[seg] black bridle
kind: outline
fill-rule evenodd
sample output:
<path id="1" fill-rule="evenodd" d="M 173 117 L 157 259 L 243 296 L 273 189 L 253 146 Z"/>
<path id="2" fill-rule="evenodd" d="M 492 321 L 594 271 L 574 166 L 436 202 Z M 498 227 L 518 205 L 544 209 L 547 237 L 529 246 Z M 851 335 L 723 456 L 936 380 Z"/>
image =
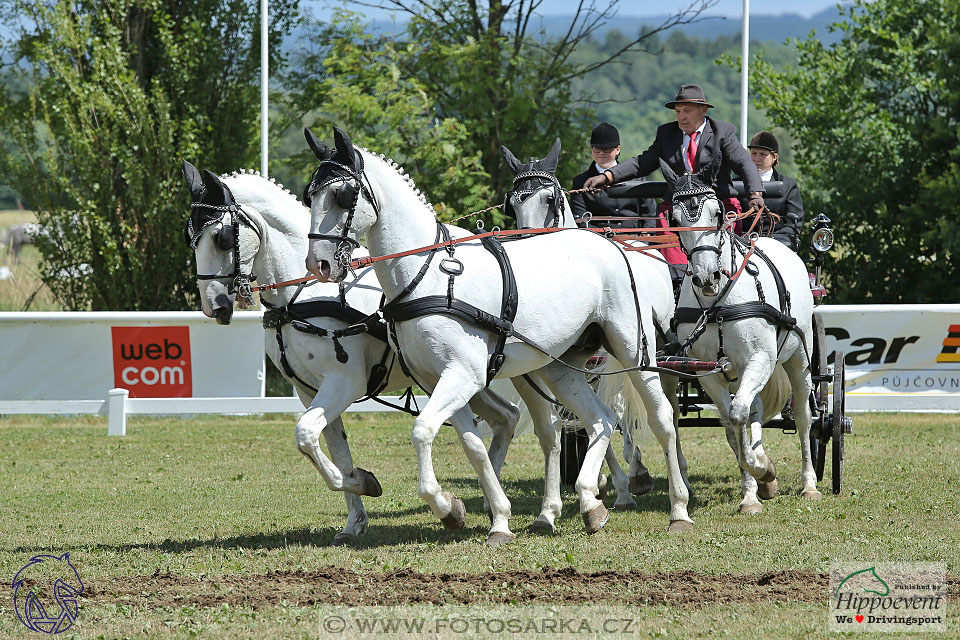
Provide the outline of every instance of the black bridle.
<path id="1" fill-rule="evenodd" d="M 379 204 L 374 195 L 368 179 L 364 172 L 362 156 L 354 154 L 360 168 L 359 172 L 347 165 L 331 160 L 321 161 L 313 173 L 309 182 L 304 190 L 303 201 L 308 207 L 312 207 L 312 196 L 338 181 L 343 183 L 334 194 L 337 205 L 348 211 L 341 234 L 326 234 L 311 232 L 307 234 L 308 239 L 317 239 L 337 242 L 336 257 L 341 266 L 347 266 L 352 248 L 360 248 L 360 243 L 349 235 L 361 193 L 365 196 L 378 216 L 380 212 Z M 332 167 L 330 174 L 321 180 L 320 174 L 323 167 Z M 349 179 L 355 180 L 352 184 Z M 337 172 L 341 171 L 347 175 Z"/>
<path id="2" fill-rule="evenodd" d="M 698 244 L 688 250 L 678 233 L 678 239 L 681 248 L 689 257 L 700 251 L 709 251 L 721 256 L 726 234 L 722 233 L 726 219 L 723 213 L 723 206 L 713 189 L 694 180 L 694 176 L 688 174 L 680 177 L 683 183 L 675 188 L 671 199 L 674 208 L 680 208 L 683 219 L 679 223 L 690 225 L 697 223 L 702 216 L 705 206 L 711 201 L 716 201 L 719 212 L 715 232 L 721 234 L 717 246 L 712 245 Z"/>
<path id="3" fill-rule="evenodd" d="M 245 224 L 254 231 L 258 239 L 262 244 L 262 235 L 239 205 L 212 205 L 200 202 L 193 202 L 190 209 L 201 208 L 222 212 L 219 217 L 209 217 L 200 229 L 194 229 L 193 216 L 188 219 L 185 230 L 185 239 L 194 252 L 205 228 L 213 223 L 222 223 L 213 240 L 217 248 L 223 251 L 232 251 L 233 272 L 229 274 L 203 274 L 197 273 L 196 278 L 200 280 L 215 280 L 226 281 L 229 295 L 237 294 L 247 305 L 253 302 L 251 283 L 257 279 L 254 273 L 244 274 L 241 269 L 242 264 L 239 245 L 240 239 L 240 225 Z M 223 223 L 223 219 L 228 213 L 230 217 L 230 224 Z"/>
<path id="4" fill-rule="evenodd" d="M 518 217 L 510 204 L 510 202 L 515 195 L 521 203 L 535 193 L 552 185 L 553 192 L 548 202 L 553 210 L 554 216 L 553 227 L 560 227 L 563 219 L 564 211 L 564 201 L 562 187 L 554 174 L 546 171 L 536 169 L 518 173 L 514 180 L 512 190 L 506 193 L 503 211 L 513 213 L 514 218 Z"/>

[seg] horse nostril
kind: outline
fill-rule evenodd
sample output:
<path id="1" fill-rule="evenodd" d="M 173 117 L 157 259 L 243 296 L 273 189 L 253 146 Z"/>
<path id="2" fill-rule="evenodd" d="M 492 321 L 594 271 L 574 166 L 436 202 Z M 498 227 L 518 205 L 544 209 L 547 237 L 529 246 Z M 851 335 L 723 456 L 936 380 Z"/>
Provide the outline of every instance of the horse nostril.
<path id="1" fill-rule="evenodd" d="M 692 278 L 692 282 L 696 287 L 701 288 L 702 288 L 704 283 L 703 282 L 699 275 L 694 275 Z"/>
<path id="2" fill-rule="evenodd" d="M 331 270 L 330 263 L 326 260 L 321 260 L 319 263 L 319 269 L 321 274 L 324 279 L 329 279 Z"/>
<path id="3" fill-rule="evenodd" d="M 715 283 L 719 283 L 719 282 L 721 278 L 721 273 L 718 269 L 717 271 L 714 271 L 711 275 L 711 280 Z"/>

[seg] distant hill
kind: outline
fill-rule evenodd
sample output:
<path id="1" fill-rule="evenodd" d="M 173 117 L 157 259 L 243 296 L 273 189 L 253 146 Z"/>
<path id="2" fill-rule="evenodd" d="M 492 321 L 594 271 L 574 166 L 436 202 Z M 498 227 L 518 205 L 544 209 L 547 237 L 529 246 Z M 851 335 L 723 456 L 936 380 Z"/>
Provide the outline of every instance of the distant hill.
<path id="1" fill-rule="evenodd" d="M 750 40 L 777 43 L 783 43 L 787 38 L 804 39 L 814 29 L 820 40 L 827 44 L 839 41 L 838 34 L 828 32 L 828 26 L 841 20 L 841 15 L 837 7 L 832 7 L 805 19 L 797 13 L 784 13 L 780 15 L 751 15 L 750 28 Z M 691 37 L 712 40 L 720 36 L 739 36 L 741 29 L 741 18 L 727 18 L 719 16 L 708 16 L 695 23 L 676 27 L 666 34 L 678 31 Z M 598 38 L 603 38 L 610 30 L 617 30 L 624 34 L 636 33 L 645 26 L 655 26 L 665 21 L 668 16 L 636 17 L 619 15 L 596 32 Z M 560 35 L 568 27 L 571 16 L 548 16 L 543 18 L 539 26 L 549 35 Z M 392 33 L 402 29 L 404 23 L 385 20 L 376 20 L 371 23 L 371 30 L 376 33 Z"/>

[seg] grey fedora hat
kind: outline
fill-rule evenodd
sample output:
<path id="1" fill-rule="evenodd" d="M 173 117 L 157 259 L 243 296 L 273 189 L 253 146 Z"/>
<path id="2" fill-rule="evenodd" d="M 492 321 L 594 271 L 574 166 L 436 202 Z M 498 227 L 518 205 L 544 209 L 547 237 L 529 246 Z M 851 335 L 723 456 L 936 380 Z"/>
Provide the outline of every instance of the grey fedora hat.
<path id="1" fill-rule="evenodd" d="M 670 109 L 674 108 L 677 103 L 688 103 L 706 106 L 710 108 L 714 108 L 714 106 L 706 101 L 705 94 L 702 88 L 696 84 L 681 85 L 675 100 L 665 103 L 665 107 Z"/>

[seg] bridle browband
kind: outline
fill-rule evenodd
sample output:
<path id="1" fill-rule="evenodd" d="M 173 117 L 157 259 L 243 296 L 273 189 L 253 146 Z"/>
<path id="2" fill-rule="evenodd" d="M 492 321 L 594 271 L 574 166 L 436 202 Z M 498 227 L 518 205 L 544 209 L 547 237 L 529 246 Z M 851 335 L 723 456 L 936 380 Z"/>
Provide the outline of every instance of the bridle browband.
<path id="1" fill-rule="evenodd" d="M 344 182 L 335 195 L 337 204 L 348 212 L 341 234 L 326 234 L 311 232 L 307 234 L 309 240 L 315 239 L 333 241 L 338 243 L 335 255 L 339 265 L 345 267 L 349 265 L 349 256 L 353 249 L 348 249 L 348 244 L 358 249 L 361 245 L 358 241 L 348 236 L 351 228 L 361 193 L 367 198 L 378 217 L 381 210 L 364 171 L 363 158 L 358 152 L 354 156 L 360 168 L 358 172 L 349 166 L 333 160 L 322 160 L 314 171 L 304 191 L 303 201 L 308 207 L 312 207 L 312 196 L 335 182 Z M 318 184 L 319 175 L 322 169 L 329 166 L 334 168 L 331 177 Z M 347 178 L 352 178 L 357 185 L 348 184 Z M 346 172 L 346 176 L 337 173 L 337 169 Z"/>
<path id="2" fill-rule="evenodd" d="M 513 188 L 506 195 L 504 205 L 504 212 L 513 210 L 509 205 L 511 199 L 515 194 L 521 202 L 532 194 L 549 186 L 541 183 L 546 182 L 553 186 L 553 201 L 552 206 L 554 213 L 554 222 L 552 226 L 559 227 L 563 219 L 564 211 L 564 201 L 562 187 L 554 174 L 546 171 L 533 169 L 534 170 L 523 171 L 517 174 L 513 182 Z M 539 180 L 540 184 L 532 188 L 518 188 L 518 184 L 524 181 L 535 181 Z"/>
<path id="3" fill-rule="evenodd" d="M 191 209 L 202 208 L 223 212 L 216 218 L 211 217 L 198 229 L 194 229 L 193 217 L 188 219 L 185 231 L 185 235 L 190 248 L 195 250 L 203 231 L 207 226 L 219 222 L 223 225 L 215 242 L 216 246 L 223 251 L 232 250 L 234 269 L 231 274 L 196 274 L 197 280 L 227 280 L 228 294 L 236 294 L 247 304 L 252 304 L 253 300 L 251 283 L 257 279 L 255 273 L 244 274 L 241 269 L 240 243 L 240 224 L 245 224 L 254 231 L 258 239 L 262 243 L 261 232 L 239 205 L 212 205 L 201 202 L 191 202 Z M 225 244 L 221 239 L 223 233 L 230 228 L 231 242 L 229 238 Z M 229 212 L 230 224 L 222 224 L 223 219 Z"/>

